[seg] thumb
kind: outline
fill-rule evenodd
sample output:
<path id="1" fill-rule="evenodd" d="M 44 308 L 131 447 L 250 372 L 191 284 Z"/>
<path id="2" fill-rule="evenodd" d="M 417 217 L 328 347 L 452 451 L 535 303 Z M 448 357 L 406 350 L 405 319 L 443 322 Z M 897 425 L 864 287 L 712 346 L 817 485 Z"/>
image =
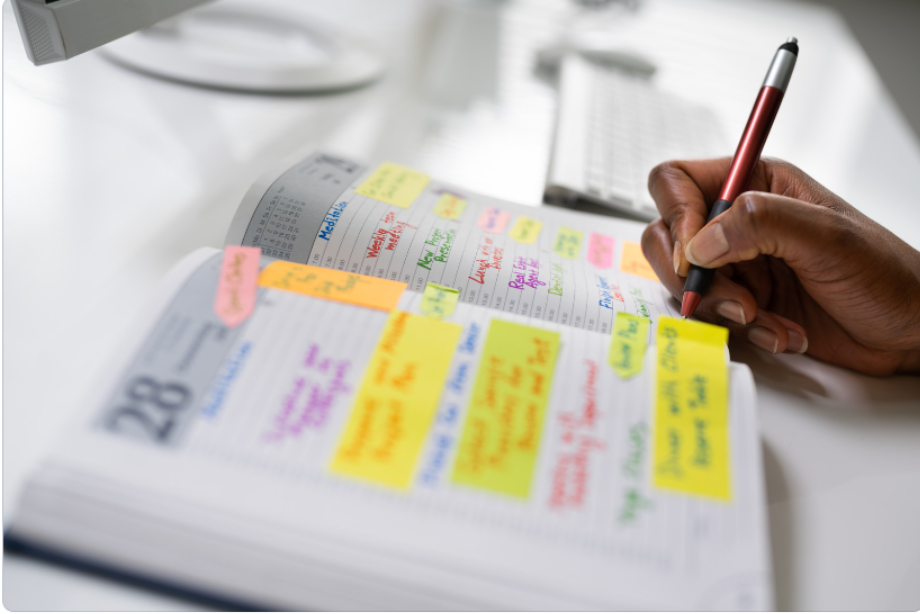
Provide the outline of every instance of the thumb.
<path id="1" fill-rule="evenodd" d="M 690 263 L 707 268 L 717 268 L 729 263 L 751 260 L 762 254 L 784 259 L 788 265 L 794 269 L 816 258 L 826 258 L 828 247 L 840 244 L 836 237 L 845 231 L 841 216 L 829 208 L 782 196 L 760 192 L 749 192 L 739 196 L 730 209 L 710 222 L 687 244 L 685 254 Z"/>

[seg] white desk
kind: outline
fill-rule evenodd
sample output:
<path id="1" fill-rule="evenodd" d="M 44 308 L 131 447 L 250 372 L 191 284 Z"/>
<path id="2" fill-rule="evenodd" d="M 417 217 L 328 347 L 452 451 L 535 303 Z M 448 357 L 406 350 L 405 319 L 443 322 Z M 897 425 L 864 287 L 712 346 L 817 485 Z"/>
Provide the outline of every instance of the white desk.
<path id="1" fill-rule="evenodd" d="M 63 64 L 36 68 L 27 63 L 8 3 L 4 8 L 4 392 L 4 515 L 10 514 L 26 475 L 63 429 L 72 399 L 81 396 L 168 267 L 196 246 L 219 246 L 240 196 L 267 165 L 309 143 L 371 162 L 386 157 L 417 165 L 445 179 L 514 200 L 539 203 L 552 129 L 553 90 L 531 74 L 530 49 L 569 23 L 500 18 L 493 4 L 480 2 L 463 9 L 412 2 L 338 1 L 327 5 L 296 0 L 297 10 L 321 16 L 379 44 L 390 60 L 391 72 L 374 87 L 333 96 L 270 98 L 196 90 L 131 74 L 90 53 Z M 763 435 L 777 604 L 780 609 L 918 609 L 920 595 L 920 378 L 870 379 L 798 356 L 772 356 L 735 344 L 732 358 L 750 364 L 756 376 Z M 761 63 L 720 86 L 742 93 L 738 102 L 727 96 L 720 111 L 742 125 L 773 48 L 790 33 L 799 37 L 804 51 L 766 152 L 794 162 L 916 247 L 920 247 L 920 209 L 913 182 L 920 174 L 920 149 L 854 39 L 834 14 L 793 4 L 770 4 L 750 30 L 733 35 L 738 45 L 770 40 Z M 4 557 L 3 604 L 14 609 L 197 609 L 201 605 L 20 557 Z M 636 33 L 649 24 L 684 22 L 701 38 L 726 34 L 712 6 L 729 15 L 749 8 L 732 3 L 646 3 L 641 13 L 618 24 L 622 36 L 659 62 L 662 87 L 683 88 L 689 76 L 681 61 L 715 60 L 702 45 L 678 56 Z M 689 95 L 709 96 L 702 87 Z"/>

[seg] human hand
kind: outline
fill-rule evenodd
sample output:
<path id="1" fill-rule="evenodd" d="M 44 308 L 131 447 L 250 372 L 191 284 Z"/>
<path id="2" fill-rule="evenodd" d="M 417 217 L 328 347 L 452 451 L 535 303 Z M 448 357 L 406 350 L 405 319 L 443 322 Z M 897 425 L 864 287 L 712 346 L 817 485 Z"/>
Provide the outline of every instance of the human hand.
<path id="1" fill-rule="evenodd" d="M 717 270 L 709 289 L 694 313 L 700 319 L 727 327 L 732 334 L 770 352 L 804 353 L 870 375 L 888 375 L 900 372 L 920 373 L 920 253 L 789 163 L 765 158 L 758 163 L 748 191 L 740 195 L 729 210 L 707 224 L 709 204 L 715 201 L 732 160 L 669 161 L 652 169 L 648 186 L 662 217 L 649 225 L 641 240 L 644 254 L 670 293 L 680 301 L 690 263 Z"/>

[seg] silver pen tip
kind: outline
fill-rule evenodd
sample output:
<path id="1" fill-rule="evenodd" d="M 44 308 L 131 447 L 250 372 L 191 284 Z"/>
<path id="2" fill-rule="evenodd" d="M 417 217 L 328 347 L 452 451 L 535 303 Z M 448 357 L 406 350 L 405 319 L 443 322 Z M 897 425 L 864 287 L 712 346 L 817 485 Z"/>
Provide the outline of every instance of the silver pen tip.
<path id="1" fill-rule="evenodd" d="M 789 43 L 797 44 L 798 42 L 797 38 L 795 37 L 789 37 L 786 42 Z"/>

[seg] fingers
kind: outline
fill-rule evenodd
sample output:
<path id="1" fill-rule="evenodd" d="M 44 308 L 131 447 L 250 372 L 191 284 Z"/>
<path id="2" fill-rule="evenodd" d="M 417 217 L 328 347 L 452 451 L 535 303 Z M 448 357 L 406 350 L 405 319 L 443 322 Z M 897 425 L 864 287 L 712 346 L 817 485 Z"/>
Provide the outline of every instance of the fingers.
<path id="1" fill-rule="evenodd" d="M 770 353 L 804 353 L 808 347 L 806 331 L 802 326 L 781 316 L 759 309 L 752 293 L 746 288 L 733 281 L 720 271 L 715 274 L 709 289 L 697 308 L 694 315 L 701 320 L 726 327 L 734 337 L 746 340 Z M 667 289 L 678 300 L 682 299 L 684 280 L 671 268 L 670 255 L 671 235 L 661 219 L 651 222 L 641 237 L 643 252 Z"/>
<path id="2" fill-rule="evenodd" d="M 683 292 L 684 279 L 677 274 L 671 264 L 672 243 L 670 234 L 662 219 L 659 218 L 649 224 L 644 231 L 641 240 L 641 246 L 645 256 L 663 284 L 675 299 L 680 300 Z"/>
<path id="3" fill-rule="evenodd" d="M 709 213 L 709 205 L 717 199 L 731 163 L 730 157 L 706 160 L 684 161 L 669 161 L 656 166 L 650 173 L 648 187 L 672 239 L 671 265 L 680 276 L 687 276 L 690 263 L 686 260 L 685 249 L 690 240 L 706 223 Z M 750 184 L 752 190 L 781 194 L 836 210 L 851 208 L 798 168 L 782 160 L 765 159 L 758 162 Z"/>
<path id="4" fill-rule="evenodd" d="M 723 320 L 744 326 L 754 321 L 757 315 L 758 309 L 755 299 L 748 290 L 730 280 L 721 270 L 714 277 L 710 289 L 703 298 L 695 313 L 702 319 L 724 325 Z M 666 288 L 678 301 L 682 298 L 685 279 L 680 277 L 669 265 L 670 236 L 661 219 L 651 223 L 643 233 L 642 246 L 644 254 Z"/>
<path id="5" fill-rule="evenodd" d="M 748 289 L 726 278 L 720 273 L 715 274 L 709 289 L 694 313 L 695 318 L 728 328 L 733 337 L 743 339 L 771 353 L 800 353 L 807 350 L 807 333 L 802 326 L 781 316 L 758 308 L 753 296 Z"/>
<path id="6" fill-rule="evenodd" d="M 686 276 L 690 266 L 684 256 L 684 248 L 692 237 L 705 225 L 709 214 L 709 203 L 715 201 L 730 164 L 729 158 L 715 160 L 685 161 L 670 161 L 656 166 L 650 173 L 648 187 L 661 215 L 664 224 L 670 233 L 673 250 L 669 252 L 672 267 L 680 276 Z"/>
<path id="7" fill-rule="evenodd" d="M 707 268 L 717 268 L 726 264 L 751 260 L 762 254 L 784 259 L 794 270 L 803 267 L 813 268 L 822 264 L 829 265 L 828 249 L 841 243 L 832 239 L 845 233 L 846 218 L 827 208 L 787 197 L 758 192 L 749 192 L 739 196 L 731 208 L 708 224 L 686 245 L 685 256 L 691 263 Z"/>
<path id="8" fill-rule="evenodd" d="M 768 312 L 760 312 L 767 313 L 776 320 L 778 324 L 783 326 L 787 334 L 787 338 L 786 343 L 782 351 L 786 353 L 806 353 L 808 349 L 808 338 L 806 330 L 799 324 L 780 315 Z"/>

